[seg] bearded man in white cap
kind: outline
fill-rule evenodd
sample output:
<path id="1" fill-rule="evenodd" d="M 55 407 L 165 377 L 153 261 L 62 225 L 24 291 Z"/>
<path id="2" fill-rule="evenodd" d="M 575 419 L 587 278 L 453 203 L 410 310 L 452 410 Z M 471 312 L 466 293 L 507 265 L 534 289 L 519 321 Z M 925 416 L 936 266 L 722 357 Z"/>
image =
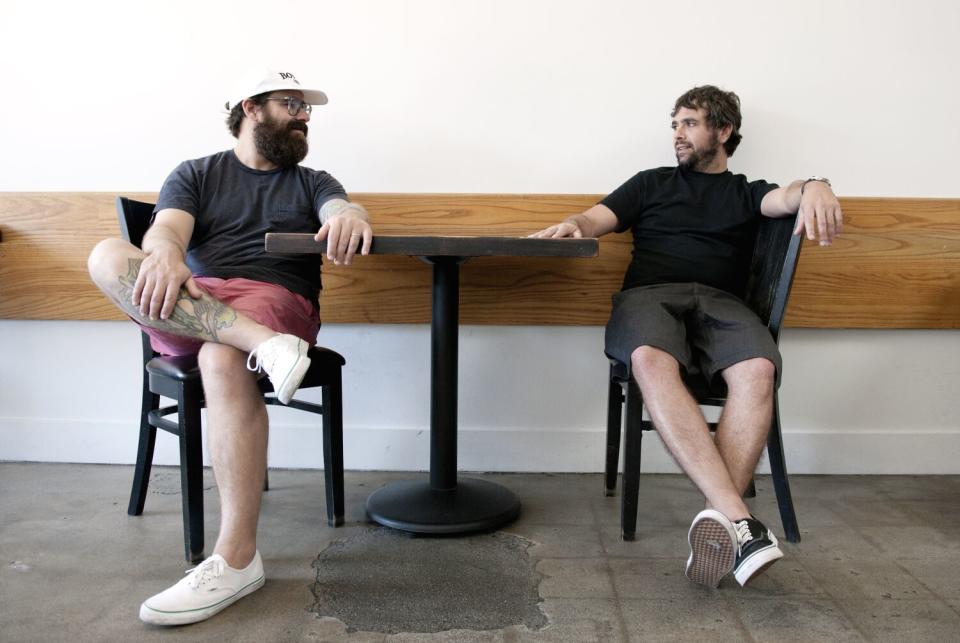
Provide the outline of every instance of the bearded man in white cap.
<path id="1" fill-rule="evenodd" d="M 317 240 L 327 239 L 327 259 L 348 266 L 356 253 L 368 254 L 373 236 L 364 207 L 350 202 L 342 185 L 329 174 L 298 165 L 308 153 L 307 130 L 313 106 L 328 103 L 323 91 L 304 88 L 291 72 L 265 71 L 246 83 L 227 101 L 227 127 L 238 140 L 235 148 L 180 164 L 167 179 L 160 192 L 151 225 L 139 249 L 119 238 L 98 243 L 87 262 L 94 282 L 150 336 L 154 349 L 165 355 L 197 354 L 205 392 L 209 447 L 221 502 L 221 527 L 213 554 L 172 587 L 144 601 L 139 612 L 142 621 L 169 626 L 202 621 L 265 584 L 256 535 L 266 463 L 268 416 L 252 369 L 265 371 L 283 404 L 293 396 L 309 366 L 308 347 L 315 343 L 319 327 L 320 255 L 272 256 L 264 252 L 264 233 L 272 231 L 315 233 Z"/>

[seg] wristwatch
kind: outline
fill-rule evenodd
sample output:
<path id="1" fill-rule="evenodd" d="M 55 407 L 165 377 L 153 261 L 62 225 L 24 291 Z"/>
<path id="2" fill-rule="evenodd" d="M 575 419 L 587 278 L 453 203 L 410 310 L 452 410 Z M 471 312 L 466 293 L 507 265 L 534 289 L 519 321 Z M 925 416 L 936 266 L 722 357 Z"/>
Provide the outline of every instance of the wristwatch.
<path id="1" fill-rule="evenodd" d="M 824 177 L 813 175 L 806 179 L 801 186 L 800 193 L 802 197 L 806 184 L 814 181 L 826 183 L 827 185 L 832 187 L 831 183 L 829 179 Z"/>

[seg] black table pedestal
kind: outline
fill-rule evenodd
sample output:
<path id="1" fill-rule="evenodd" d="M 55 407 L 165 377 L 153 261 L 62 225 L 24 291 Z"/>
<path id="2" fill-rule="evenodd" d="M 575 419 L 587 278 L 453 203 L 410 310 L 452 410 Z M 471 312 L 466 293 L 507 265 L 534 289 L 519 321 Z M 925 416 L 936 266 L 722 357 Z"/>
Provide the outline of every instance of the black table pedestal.
<path id="1" fill-rule="evenodd" d="M 453 534 L 492 530 L 513 521 L 519 514 L 520 502 L 516 494 L 503 486 L 483 480 L 462 478 L 453 489 L 445 490 L 433 489 L 428 481 L 405 481 L 392 483 L 374 492 L 367 500 L 367 511 L 370 518 L 382 525 L 404 531 L 423 534 Z"/>
<path id="2" fill-rule="evenodd" d="M 457 480 L 457 400 L 459 289 L 459 264 L 465 259 L 453 256 L 430 256 L 423 259 L 433 265 L 431 340 L 431 459 L 429 481 L 406 481 L 389 484 L 373 493 L 367 500 L 367 513 L 371 519 L 385 526 L 415 533 L 434 534 L 452 534 L 491 530 L 514 520 L 520 512 L 520 501 L 513 492 L 495 483 L 473 479 Z"/>

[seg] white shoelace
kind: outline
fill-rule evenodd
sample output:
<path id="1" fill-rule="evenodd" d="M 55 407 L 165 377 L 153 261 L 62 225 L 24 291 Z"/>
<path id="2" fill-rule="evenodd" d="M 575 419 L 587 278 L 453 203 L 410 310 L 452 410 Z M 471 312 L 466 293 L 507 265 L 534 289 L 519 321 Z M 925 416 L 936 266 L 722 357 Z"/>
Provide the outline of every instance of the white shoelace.
<path id="1" fill-rule="evenodd" d="M 203 561 L 200 565 L 185 572 L 189 577 L 187 583 L 191 588 L 196 589 L 201 585 L 209 581 L 222 575 L 224 567 L 224 561 L 219 558 L 215 558 L 211 557 Z"/>
<path id="2" fill-rule="evenodd" d="M 734 524 L 738 542 L 738 548 L 742 551 L 743 544 L 753 538 L 748 521 L 743 520 Z"/>
<path id="3" fill-rule="evenodd" d="M 246 366 L 249 371 L 255 372 L 259 372 L 262 367 L 262 361 L 258 352 L 255 348 L 248 356 L 247 362 Z M 251 367 L 251 363 L 255 358 L 255 362 Z"/>

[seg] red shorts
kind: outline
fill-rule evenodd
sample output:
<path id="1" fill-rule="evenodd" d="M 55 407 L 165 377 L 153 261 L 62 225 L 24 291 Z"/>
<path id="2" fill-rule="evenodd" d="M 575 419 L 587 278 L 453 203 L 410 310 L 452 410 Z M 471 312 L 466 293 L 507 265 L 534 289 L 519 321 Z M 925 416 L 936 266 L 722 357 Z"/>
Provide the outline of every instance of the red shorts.
<path id="1" fill-rule="evenodd" d="M 225 279 L 210 277 L 194 277 L 195 282 L 215 299 L 229 306 L 239 313 L 277 332 L 292 334 L 305 340 L 311 345 L 315 344 L 320 325 L 318 312 L 307 299 L 279 285 L 240 278 Z M 179 355 L 196 354 L 205 341 L 179 336 L 168 332 L 150 328 L 138 323 L 141 328 L 151 339 L 151 344 L 155 351 L 164 355 Z"/>

